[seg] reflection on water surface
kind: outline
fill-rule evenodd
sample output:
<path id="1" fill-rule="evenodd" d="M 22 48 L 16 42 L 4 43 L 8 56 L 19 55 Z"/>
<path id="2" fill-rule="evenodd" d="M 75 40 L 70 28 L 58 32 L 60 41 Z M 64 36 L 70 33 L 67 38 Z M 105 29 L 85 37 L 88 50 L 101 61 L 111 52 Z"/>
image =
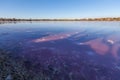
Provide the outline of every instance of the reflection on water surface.
<path id="1" fill-rule="evenodd" d="M 120 30 L 120 23 L 118 22 L 39 22 L 41 23 L 35 22 L 37 23 L 28 23 L 12 24 L 8 24 L 0 25 L 0 48 L 3 49 L 7 50 L 13 53 L 12 55 L 15 60 L 17 56 L 18 57 L 23 57 L 28 60 L 32 64 L 41 64 L 36 66 L 38 67 L 36 68 L 32 67 L 35 69 L 27 68 L 34 71 L 33 72 L 37 70 L 39 72 L 43 70 L 44 67 L 45 71 L 45 74 L 49 76 L 53 80 L 105 80 L 119 80 L 120 78 L 120 36 L 119 38 Z M 48 69 L 52 70 L 52 72 L 48 72 L 46 69 Z M 29 66 L 26 65 L 28 68 L 30 65 Z M 42 66 L 43 68 L 40 67 Z"/>

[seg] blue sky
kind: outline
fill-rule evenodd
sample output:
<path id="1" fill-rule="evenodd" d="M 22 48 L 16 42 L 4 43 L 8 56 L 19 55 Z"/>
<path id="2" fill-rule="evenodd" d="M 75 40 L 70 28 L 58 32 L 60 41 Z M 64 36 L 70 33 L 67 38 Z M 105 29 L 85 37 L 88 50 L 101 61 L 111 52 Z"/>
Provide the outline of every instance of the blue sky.
<path id="1" fill-rule="evenodd" d="M 0 17 L 7 17 L 24 18 L 84 18 L 93 17 L 91 18 L 98 17 L 120 17 L 120 0 L 0 0 Z"/>

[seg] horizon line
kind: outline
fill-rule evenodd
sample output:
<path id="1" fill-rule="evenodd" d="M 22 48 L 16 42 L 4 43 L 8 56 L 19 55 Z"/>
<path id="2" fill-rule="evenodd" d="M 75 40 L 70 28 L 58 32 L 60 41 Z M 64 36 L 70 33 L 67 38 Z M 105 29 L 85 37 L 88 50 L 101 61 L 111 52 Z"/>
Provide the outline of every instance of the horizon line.
<path id="1" fill-rule="evenodd" d="M 107 18 L 120 18 L 120 17 L 94 17 L 82 18 L 23 18 L 11 17 L 6 18 L 8 17 L 0 17 L 0 19 L 94 19 Z"/>

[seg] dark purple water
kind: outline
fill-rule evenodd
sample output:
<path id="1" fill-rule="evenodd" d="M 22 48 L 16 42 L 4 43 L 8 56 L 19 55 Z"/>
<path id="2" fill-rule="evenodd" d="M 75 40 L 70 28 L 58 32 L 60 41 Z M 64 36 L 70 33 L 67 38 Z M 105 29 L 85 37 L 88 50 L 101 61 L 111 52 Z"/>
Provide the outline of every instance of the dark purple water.
<path id="1" fill-rule="evenodd" d="M 120 78 L 120 22 L 35 22 L 33 23 L 28 23 L 8 24 L 1 24 L 0 27 L 0 48 L 3 49 L 7 50 L 12 52 L 14 57 L 23 57 L 28 60 L 31 61 L 32 64 L 36 63 L 41 64 L 37 66 L 35 70 L 40 71 L 40 65 L 41 65 L 45 68 L 49 68 L 52 72 L 53 73 L 48 73 L 48 75 L 54 75 L 53 80 L 119 80 Z"/>

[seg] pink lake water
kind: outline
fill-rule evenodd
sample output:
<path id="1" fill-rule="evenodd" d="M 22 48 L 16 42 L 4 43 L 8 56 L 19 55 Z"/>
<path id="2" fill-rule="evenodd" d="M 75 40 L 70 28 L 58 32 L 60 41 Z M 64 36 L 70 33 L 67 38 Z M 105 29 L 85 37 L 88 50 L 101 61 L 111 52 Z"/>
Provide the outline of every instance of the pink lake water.
<path id="1" fill-rule="evenodd" d="M 49 75 L 53 75 L 52 80 L 119 80 L 120 78 L 120 22 L 32 22 L 34 23 L 29 23 L 5 24 L 1 24 L 0 27 L 0 48 L 14 53 L 10 55 L 12 55 L 15 60 L 17 56 L 18 57 L 23 57 L 28 60 L 31 64 L 40 64 L 36 66 L 38 67 L 34 67 L 36 71 L 41 71 L 41 64 L 42 66 L 43 68 L 48 70 L 47 72 L 45 69 L 45 73 Z M 52 69 L 52 72 L 49 72 L 49 68 Z"/>

